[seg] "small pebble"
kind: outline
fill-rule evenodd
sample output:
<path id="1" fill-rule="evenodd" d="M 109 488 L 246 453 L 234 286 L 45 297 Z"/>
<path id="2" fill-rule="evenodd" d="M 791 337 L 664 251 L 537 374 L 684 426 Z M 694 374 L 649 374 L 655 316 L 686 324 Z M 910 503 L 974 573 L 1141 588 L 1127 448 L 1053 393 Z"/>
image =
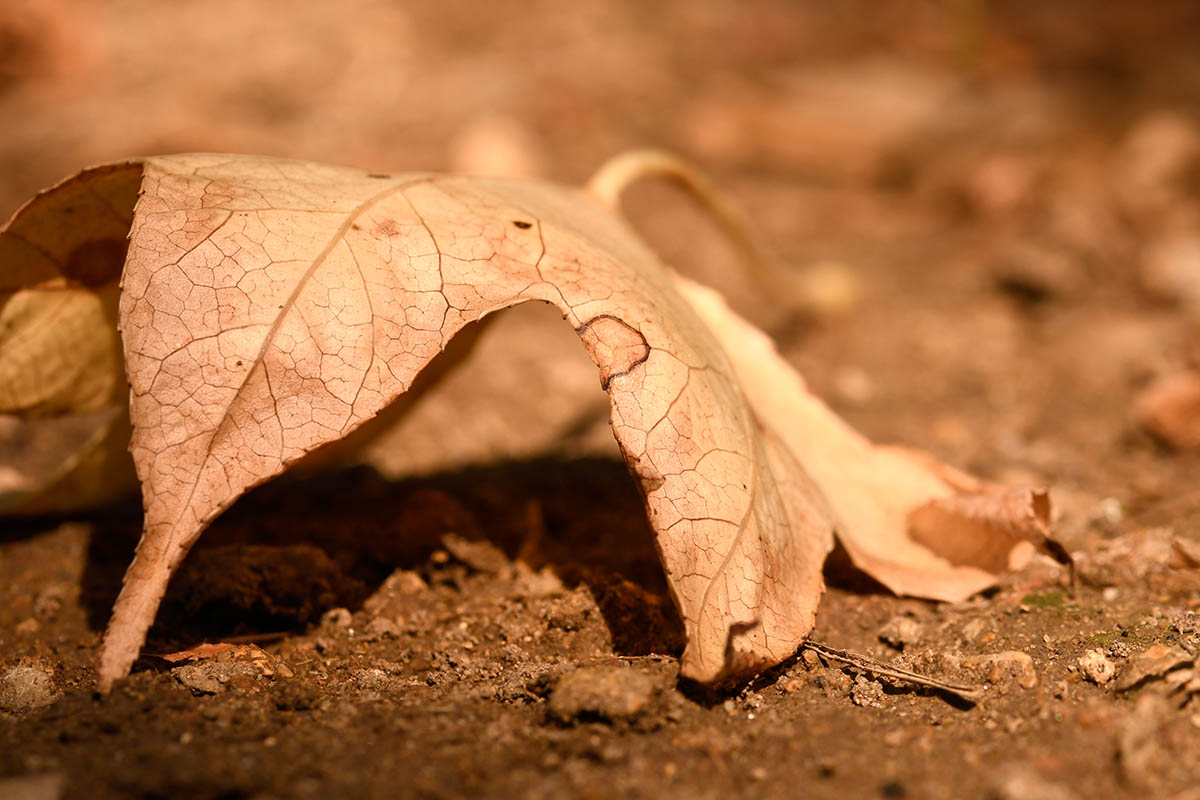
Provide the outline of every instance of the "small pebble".
<path id="1" fill-rule="evenodd" d="M 46 671 L 32 667 L 14 667 L 6 672 L 0 680 L 0 708 L 12 712 L 20 712 L 52 704 L 56 698 L 52 676 Z"/>
<path id="2" fill-rule="evenodd" d="M 1100 648 L 1088 651 L 1078 659 L 1078 665 L 1085 678 L 1099 685 L 1104 685 L 1114 678 L 1116 673 L 1115 665 Z"/>

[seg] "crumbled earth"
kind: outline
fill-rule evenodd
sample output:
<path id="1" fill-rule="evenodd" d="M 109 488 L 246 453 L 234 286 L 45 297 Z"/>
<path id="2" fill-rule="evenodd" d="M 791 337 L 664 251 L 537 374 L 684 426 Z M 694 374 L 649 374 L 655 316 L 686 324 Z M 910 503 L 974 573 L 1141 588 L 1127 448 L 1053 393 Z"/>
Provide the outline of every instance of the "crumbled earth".
<path id="1" fill-rule="evenodd" d="M 134 673 L 103 698 L 92 692 L 97 644 L 140 530 L 138 501 L 92 514 L 0 522 L 0 797 L 654 797 L 1193 798 L 1200 773 L 1200 454 L 1187 448 L 1185 404 L 1150 414 L 1151 388 L 1200 371 L 1200 23 L 1194 2 L 1029 4 L 854 2 L 835 13 L 822 3 L 563 3 L 367 2 L 301 5 L 286 17 L 252 3 L 102 4 L 55 0 L 0 8 L 0 214 L 83 164 L 141 153 L 195 150 L 261 152 L 376 168 L 505 171 L 578 181 L 618 149 L 656 142 L 700 161 L 745 208 L 781 262 L 807 283 L 811 303 L 799 310 L 758 287 L 706 222 L 668 188 L 635 188 L 626 211 L 671 264 L 727 293 L 738 310 L 768 330 L 817 392 L 871 439 L 915 445 L 991 480 L 1053 487 L 1056 535 L 1076 557 L 1076 575 L 1044 558 L 958 606 L 892 597 L 834 552 L 814 638 L 840 649 L 984 691 L 977 704 L 803 653 L 745 685 L 712 691 L 677 679 L 682 636 L 635 487 L 604 437 L 603 396 L 569 329 L 544 344 L 577 360 L 542 370 L 535 408 L 504 407 L 511 459 L 446 469 L 442 450 L 484 435 L 474 415 L 413 411 L 431 424 L 390 443 L 390 462 L 281 479 L 257 489 L 218 519 L 179 569 Z M 553 389 L 582 373 L 595 391 L 600 412 L 573 416 L 552 405 Z M 404 466 L 438 463 L 431 475 L 403 478 Z M 507 367 L 491 386 L 532 382 Z M 254 42 L 231 50 L 229 30 L 244 31 Z"/>

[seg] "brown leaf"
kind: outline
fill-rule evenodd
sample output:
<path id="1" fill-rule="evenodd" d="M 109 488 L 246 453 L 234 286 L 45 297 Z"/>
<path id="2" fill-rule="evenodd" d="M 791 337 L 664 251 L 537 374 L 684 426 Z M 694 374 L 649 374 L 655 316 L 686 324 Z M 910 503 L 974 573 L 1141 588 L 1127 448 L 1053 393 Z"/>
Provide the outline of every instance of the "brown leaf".
<path id="1" fill-rule="evenodd" d="M 232 651 L 236 647 L 233 643 L 222 642 L 218 643 L 203 643 L 188 649 L 157 656 L 159 658 L 170 663 L 176 663 L 209 658 L 228 651 Z"/>
<path id="2" fill-rule="evenodd" d="M 141 171 L 135 164 L 117 164 L 83 172 L 26 203 L 0 233 L 0 408 L 0 513 L 35 513 L 48 510 L 61 511 L 101 504 L 131 491 L 136 484 L 127 449 L 129 432 L 120 346 L 116 333 L 117 285 L 126 252 L 126 241 Z"/>
<path id="3" fill-rule="evenodd" d="M 535 183 L 426 176 L 375 177 L 357 171 L 262 159 L 192 156 L 146 160 L 143 192 L 134 221 L 121 305 L 126 364 L 132 388 L 133 451 L 146 501 L 145 531 L 100 654 L 102 687 L 129 669 L 169 576 L 205 525 L 247 488 L 270 478 L 314 449 L 349 433 L 394 400 L 460 328 L 492 311 L 532 299 L 556 304 L 583 340 L 611 397 L 614 431 L 644 491 L 669 578 L 690 633 L 683 673 L 706 682 L 786 658 L 811 627 L 821 585 L 820 566 L 830 535 L 816 493 L 777 442 L 760 440 L 720 347 L 671 288 L 671 276 L 621 223 L 581 193 Z"/>
<path id="4" fill-rule="evenodd" d="M 1042 493 L 1003 494 L 916 453 L 871 445 L 812 396 L 765 335 L 731 312 L 720 297 L 665 268 L 619 218 L 589 193 L 538 182 L 427 175 L 384 176 L 322 165 L 254 157 L 199 154 L 145 159 L 118 308 L 125 364 L 131 388 L 132 449 L 146 508 L 144 531 L 100 651 L 100 688 L 128 673 L 171 575 L 203 529 L 242 493 L 346 436 L 417 391 L 417 376 L 463 327 L 503 308 L 538 299 L 556 306 L 583 342 L 608 393 L 613 433 L 643 494 L 668 581 L 688 634 L 680 674 L 705 683 L 743 676 L 789 657 L 811 629 L 822 587 L 821 568 L 835 529 L 858 564 L 899 592 L 956 600 L 991 584 L 1025 540 L 1043 543 L 1048 506 Z M 76 193 L 106 173 L 96 169 L 65 185 Z M 19 217 L 10 225 L 62 225 L 61 213 L 39 221 Z"/>

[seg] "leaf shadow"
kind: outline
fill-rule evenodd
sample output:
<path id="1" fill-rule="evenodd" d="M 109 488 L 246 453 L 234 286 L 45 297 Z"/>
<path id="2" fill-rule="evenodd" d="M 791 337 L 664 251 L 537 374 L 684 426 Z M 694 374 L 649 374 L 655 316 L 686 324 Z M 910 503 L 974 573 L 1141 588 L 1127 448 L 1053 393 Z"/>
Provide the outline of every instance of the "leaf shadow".
<path id="1" fill-rule="evenodd" d="M 596 600 L 618 655 L 679 654 L 684 644 L 683 627 L 669 595 L 640 496 L 622 461 L 600 458 L 570 459 L 549 457 L 475 467 L 426 477 L 390 481 L 370 467 L 279 478 L 246 494 L 205 532 L 172 579 L 148 641 L 150 649 L 185 646 L 199 641 L 305 630 L 333 607 L 356 609 L 397 569 L 414 570 L 428 578 L 444 564 L 443 538 L 447 533 L 491 543 L 511 560 L 520 560 L 533 569 L 549 568 L 569 589 L 584 584 Z M 95 519 L 80 594 L 90 628 L 103 630 L 140 533 L 140 512 L 125 507 Z"/>

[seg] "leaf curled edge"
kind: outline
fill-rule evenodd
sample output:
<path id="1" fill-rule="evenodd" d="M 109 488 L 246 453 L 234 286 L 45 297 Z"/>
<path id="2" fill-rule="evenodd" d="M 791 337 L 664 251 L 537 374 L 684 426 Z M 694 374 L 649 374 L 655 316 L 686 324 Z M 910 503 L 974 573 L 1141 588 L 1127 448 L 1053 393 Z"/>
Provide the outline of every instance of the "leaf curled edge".
<path id="1" fill-rule="evenodd" d="M 116 328 L 117 284 L 125 258 L 128 231 L 141 173 L 140 165 L 120 163 L 87 170 L 30 199 L 0 230 L 0 514 L 30 514 L 68 511 L 100 505 L 130 493 L 137 485 L 127 450 L 128 435 L 126 385 Z"/>

